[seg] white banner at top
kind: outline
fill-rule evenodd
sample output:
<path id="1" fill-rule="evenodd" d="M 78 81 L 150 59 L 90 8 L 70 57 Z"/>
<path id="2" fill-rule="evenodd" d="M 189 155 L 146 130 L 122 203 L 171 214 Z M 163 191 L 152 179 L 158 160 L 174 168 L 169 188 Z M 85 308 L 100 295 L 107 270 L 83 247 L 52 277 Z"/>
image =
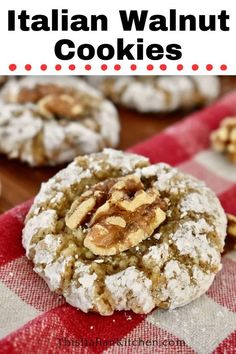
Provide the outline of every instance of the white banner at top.
<path id="1" fill-rule="evenodd" d="M 0 19 L 0 34 L 1 42 L 0 75 L 79 75 L 210 75 L 236 75 L 236 52 L 235 48 L 236 28 L 236 2 L 232 0 L 221 1 L 217 0 L 213 1 L 198 0 L 197 2 L 185 0 L 167 0 L 163 2 L 155 1 L 139 2 L 132 0 L 127 1 L 121 0 L 117 2 L 105 0 L 70 1 L 54 0 L 38 2 L 26 0 L 10 0 L 1 4 Z"/>

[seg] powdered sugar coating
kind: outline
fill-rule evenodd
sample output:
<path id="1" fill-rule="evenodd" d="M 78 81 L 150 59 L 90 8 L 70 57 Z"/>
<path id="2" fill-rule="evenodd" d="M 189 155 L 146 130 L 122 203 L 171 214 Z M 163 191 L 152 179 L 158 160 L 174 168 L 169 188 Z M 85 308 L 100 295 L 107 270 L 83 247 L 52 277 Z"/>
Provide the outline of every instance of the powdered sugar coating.
<path id="1" fill-rule="evenodd" d="M 56 224 L 57 216 L 56 211 L 50 209 L 42 212 L 38 215 L 33 216 L 27 223 L 24 229 L 24 232 L 23 245 L 27 251 L 28 252 L 30 252 L 31 248 L 35 245 L 33 240 L 32 242 L 32 240 L 35 235 L 40 231 L 41 232 L 48 232 L 52 231 L 54 234 Z"/>
<path id="2" fill-rule="evenodd" d="M 164 300 L 170 298 L 171 298 L 170 308 L 172 309 L 178 307 L 184 306 L 198 297 L 208 290 L 214 279 L 214 274 L 208 274 L 201 271 L 198 267 L 194 266 L 192 270 L 193 274 L 194 275 L 190 276 L 188 269 L 177 261 L 171 259 L 166 265 L 164 269 L 164 273 L 167 280 L 167 284 L 166 288 L 162 289 L 160 297 Z"/>
<path id="3" fill-rule="evenodd" d="M 178 250 L 180 255 L 188 255 L 193 258 L 203 262 L 206 262 L 210 264 L 219 264 L 220 260 L 220 256 L 213 245 L 211 245 L 206 236 L 207 233 L 213 231 L 213 227 L 206 223 L 204 219 L 199 219 L 197 222 L 193 221 L 189 221 L 180 226 L 176 232 L 170 237 L 174 242 Z"/>
<path id="4" fill-rule="evenodd" d="M 35 264 L 35 271 L 44 278 L 52 290 L 56 290 L 64 295 L 67 302 L 85 312 L 96 311 L 104 315 L 110 315 L 116 310 L 132 310 L 137 313 L 149 313 L 154 307 L 173 308 L 184 305 L 206 292 L 213 280 L 215 275 L 221 268 L 220 253 L 223 247 L 226 233 L 226 216 L 216 196 L 204 183 L 165 164 L 150 165 L 147 158 L 110 149 L 106 149 L 101 153 L 80 157 L 42 186 L 41 190 L 35 200 L 28 215 L 23 233 L 23 244 L 29 257 Z M 115 176 L 123 176 L 133 173 L 141 177 L 143 183 L 151 184 L 159 190 L 160 196 L 166 200 L 168 211 L 166 220 L 152 235 L 137 246 L 118 255 L 100 257 L 91 254 L 80 242 L 82 236 L 80 231 L 76 232 L 68 231 L 64 221 L 66 210 L 68 210 L 76 197 L 96 183 Z"/>
<path id="5" fill-rule="evenodd" d="M 100 93 L 81 79 L 65 77 L 47 77 L 28 77 L 18 80 L 14 79 L 10 79 L 0 92 L 0 152 L 4 153 L 11 158 L 16 158 L 27 162 L 31 165 L 54 165 L 73 160 L 74 157 L 80 154 L 86 154 L 98 151 L 105 147 L 114 147 L 118 144 L 120 127 L 117 112 L 113 104 L 109 101 L 104 99 Z M 91 100 L 97 100 L 97 107 L 91 115 L 78 120 L 60 119 L 43 119 L 38 109 L 37 104 L 31 103 L 18 103 L 18 96 L 22 89 L 32 89 L 40 84 L 43 85 L 49 84 L 64 88 L 71 88 L 78 92 L 88 96 Z"/>
<path id="6" fill-rule="evenodd" d="M 158 267 L 162 267 L 165 263 L 169 257 L 169 247 L 167 243 L 162 243 L 164 244 L 159 244 L 155 246 L 150 247 L 148 251 L 148 253 L 143 256 L 143 263 L 146 264 L 150 263 L 150 266 L 154 265 L 154 266 L 158 265 Z"/>
<path id="7" fill-rule="evenodd" d="M 71 257 L 60 257 L 56 260 L 48 263 L 44 268 L 37 266 L 33 269 L 46 281 L 50 289 L 50 290 L 55 291 L 61 288 L 64 274 L 65 274 L 66 268 L 72 259 Z"/>
<path id="8" fill-rule="evenodd" d="M 79 261 L 75 262 L 75 269 L 74 276 L 69 287 L 64 293 L 66 300 L 71 305 L 81 309 L 82 311 L 87 312 L 90 310 L 92 310 L 95 302 L 94 295 L 94 283 L 98 276 L 94 273 L 92 273 L 90 267 L 86 265 Z M 79 284 L 81 286 L 78 286 L 78 282 Z"/>
<path id="9" fill-rule="evenodd" d="M 143 112 L 169 112 L 183 108 L 190 108 L 196 105 L 209 103 L 219 95 L 220 89 L 219 78 L 211 76 L 178 76 L 134 77 L 130 76 L 126 77 L 118 76 L 120 77 L 89 77 L 88 80 L 94 87 L 101 89 L 107 97 L 111 98 L 115 102 L 136 110 Z"/>
<path id="10" fill-rule="evenodd" d="M 138 312 L 136 308 L 140 308 L 140 313 L 147 313 L 151 311 L 155 305 L 152 295 L 152 284 L 151 280 L 146 277 L 142 272 L 133 267 L 129 267 L 123 271 L 106 277 L 105 282 L 107 288 L 115 302 L 116 310 L 128 310 L 130 309 Z"/>

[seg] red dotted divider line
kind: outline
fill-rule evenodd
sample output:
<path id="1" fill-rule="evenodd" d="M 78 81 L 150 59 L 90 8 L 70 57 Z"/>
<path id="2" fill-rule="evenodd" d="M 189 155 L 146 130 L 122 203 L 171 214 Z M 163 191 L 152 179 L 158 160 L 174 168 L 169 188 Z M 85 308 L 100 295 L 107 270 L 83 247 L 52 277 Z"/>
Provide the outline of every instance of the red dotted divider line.
<path id="1" fill-rule="evenodd" d="M 157 68 L 161 70 L 161 71 L 165 71 L 167 70 L 167 66 L 166 64 L 162 64 L 157 67 L 156 68 L 153 64 L 149 64 L 147 65 L 146 66 L 146 70 L 150 72 Z M 8 69 L 12 72 L 16 71 L 17 69 L 17 65 L 13 63 L 9 65 Z M 207 64 L 205 67 L 206 72 L 207 71 L 212 71 L 215 67 L 211 64 Z M 193 64 L 191 67 L 192 71 L 197 72 L 200 68 L 198 64 Z M 116 71 L 120 71 L 122 67 L 120 64 L 115 64 L 112 68 Z M 24 69 L 28 72 L 32 70 L 32 65 L 30 64 L 25 64 Z M 185 68 L 183 64 L 179 64 L 175 67 L 177 71 L 181 71 Z M 139 67 L 135 64 L 131 64 L 130 66 L 130 70 L 135 72 L 138 68 Z M 221 71 L 227 71 L 228 68 L 226 64 L 221 64 L 219 68 L 220 68 Z M 54 67 L 56 71 L 61 71 L 62 69 L 62 65 L 57 63 Z M 100 67 L 101 71 L 105 71 L 109 68 L 107 64 L 102 64 Z M 92 69 L 92 65 L 88 64 L 87 63 L 84 67 L 85 71 L 89 71 Z M 48 67 L 45 63 L 40 66 L 41 71 L 47 71 Z M 76 70 L 76 65 L 72 64 L 71 63 L 68 67 L 69 70 L 72 71 Z"/>

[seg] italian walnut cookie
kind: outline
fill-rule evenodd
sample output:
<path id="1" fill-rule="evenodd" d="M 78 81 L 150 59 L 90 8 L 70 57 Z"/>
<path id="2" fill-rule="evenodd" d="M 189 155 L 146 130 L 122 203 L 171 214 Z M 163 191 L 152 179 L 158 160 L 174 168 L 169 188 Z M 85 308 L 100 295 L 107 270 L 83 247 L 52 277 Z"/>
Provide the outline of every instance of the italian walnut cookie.
<path id="1" fill-rule="evenodd" d="M 175 308 L 186 304 L 200 296 L 208 290 L 216 274 L 221 268 L 221 254 L 226 233 L 226 217 L 218 199 L 212 191 L 194 177 L 184 174 L 166 164 L 150 165 L 149 160 L 143 157 L 106 148 L 103 152 L 77 158 L 65 169 L 61 171 L 43 185 L 27 216 L 23 233 L 23 244 L 27 255 L 34 263 L 34 269 L 47 283 L 51 290 L 63 294 L 67 302 L 85 312 L 96 311 L 103 315 L 110 315 L 116 310 L 132 310 L 136 313 L 147 313 L 156 307 L 163 308 Z"/>
<path id="2" fill-rule="evenodd" d="M 88 81 L 95 87 L 99 88 L 105 95 L 116 103 L 134 109 L 143 113 L 148 112 L 158 113 L 171 112 L 180 109 L 188 109 L 197 106 L 209 103 L 219 96 L 220 90 L 220 82 L 217 77 L 209 76 L 145 76 L 121 76 L 117 77 L 88 77 Z"/>
<path id="3" fill-rule="evenodd" d="M 18 80 L 9 80 L 3 88 L 0 94 L 0 152 L 7 154 L 11 158 L 17 158 L 32 165 L 53 165 L 71 161 L 76 155 L 100 151 L 105 147 L 114 147 L 118 144 L 120 127 L 117 112 L 113 104 L 107 100 L 96 90 L 83 81 L 76 78 L 62 77 L 29 77 Z"/>

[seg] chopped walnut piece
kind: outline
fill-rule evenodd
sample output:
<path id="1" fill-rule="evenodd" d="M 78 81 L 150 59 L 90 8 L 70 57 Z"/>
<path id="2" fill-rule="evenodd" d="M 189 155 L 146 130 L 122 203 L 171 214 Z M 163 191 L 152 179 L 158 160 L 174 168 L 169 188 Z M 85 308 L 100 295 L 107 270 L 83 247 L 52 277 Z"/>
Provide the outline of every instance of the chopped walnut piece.
<path id="1" fill-rule="evenodd" d="M 22 88 L 16 100 L 20 103 L 27 103 L 29 102 L 37 104 L 39 113 L 46 119 L 53 119 L 54 117 L 61 118 L 74 119 L 78 119 L 82 117 L 89 116 L 100 103 L 100 99 L 92 98 L 87 94 L 78 91 L 78 90 L 68 87 L 61 87 L 54 84 L 39 84 L 32 88 Z"/>
<path id="2" fill-rule="evenodd" d="M 219 128 L 211 134 L 211 140 L 213 149 L 220 152 L 224 153 L 228 158 L 231 162 L 236 163 L 236 117 L 231 117 L 233 118 L 227 118 L 222 121 Z"/>
<path id="3" fill-rule="evenodd" d="M 64 90 L 63 88 L 58 86 L 54 84 L 36 84 L 34 87 L 30 88 L 22 88 L 19 93 L 17 99 L 18 103 L 26 103 L 30 102 L 32 103 L 36 103 L 44 97 L 51 95 L 59 94 L 63 94 Z"/>
<path id="4" fill-rule="evenodd" d="M 86 199 L 81 203 L 80 204 L 78 200 L 73 203 L 69 214 L 67 214 L 66 219 L 66 224 L 70 229 L 74 229 L 79 225 L 80 225 L 89 212 L 92 211 L 96 204 L 96 199 L 92 197 L 88 197 L 90 198 Z"/>
<path id="5" fill-rule="evenodd" d="M 227 214 L 228 223 L 227 232 L 228 235 L 236 238 L 236 216 L 235 216 L 231 214 Z"/>
<path id="6" fill-rule="evenodd" d="M 75 118 L 81 115 L 83 115 L 83 106 L 76 101 L 76 99 L 68 95 L 62 94 L 60 95 L 50 95 L 46 96 L 40 100 L 38 101 L 38 105 L 39 111 L 44 118 L 52 119 L 54 116 L 68 118 Z"/>
<path id="7" fill-rule="evenodd" d="M 84 241 L 84 245 L 94 254 L 104 256 L 117 254 L 135 246 L 153 234 L 155 230 L 166 218 L 166 205 L 165 201 L 161 200 L 159 193 L 156 188 L 152 187 L 145 189 L 145 188 L 140 178 L 134 175 L 127 176 L 108 180 L 95 185 L 88 191 L 83 194 L 73 203 L 71 208 L 66 217 L 66 225 L 73 230 L 78 227 L 85 228 L 87 232 Z"/>

